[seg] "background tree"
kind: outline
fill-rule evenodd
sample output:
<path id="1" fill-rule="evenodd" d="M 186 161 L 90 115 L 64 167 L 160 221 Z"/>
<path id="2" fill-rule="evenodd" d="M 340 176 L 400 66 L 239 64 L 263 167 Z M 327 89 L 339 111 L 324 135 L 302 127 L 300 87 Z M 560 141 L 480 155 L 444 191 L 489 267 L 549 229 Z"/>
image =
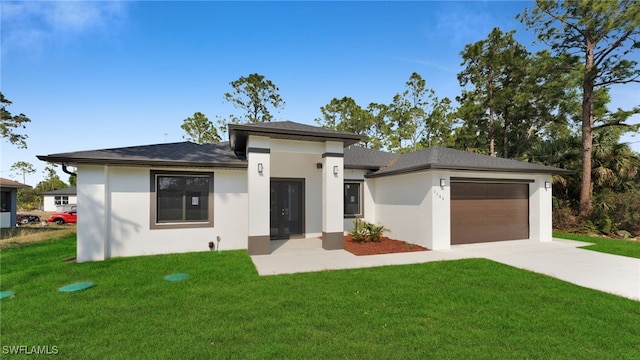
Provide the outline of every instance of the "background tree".
<path id="1" fill-rule="evenodd" d="M 36 185 L 35 190 L 36 194 L 40 195 L 45 192 L 55 190 L 66 188 L 69 186 L 61 180 L 57 174 L 56 165 L 49 162 L 43 171 L 45 178 L 41 182 Z"/>
<path id="2" fill-rule="evenodd" d="M 34 189 L 29 187 L 30 188 L 22 188 L 17 191 L 17 209 L 27 211 L 31 211 L 39 208 L 39 207 L 42 202 L 42 197 L 36 193 Z"/>
<path id="3" fill-rule="evenodd" d="M 19 162 L 15 162 L 10 168 L 10 171 L 18 175 L 22 175 L 22 182 L 26 184 L 26 175 L 29 174 L 33 174 L 37 171 L 36 170 L 32 164 L 27 162 L 21 161 L 17 161 Z"/>
<path id="4" fill-rule="evenodd" d="M 400 133 L 404 134 L 404 138 L 409 140 L 412 151 L 416 151 L 418 148 L 419 141 L 426 131 L 426 124 L 425 120 L 426 111 L 425 109 L 428 103 L 428 99 L 435 95 L 434 90 L 426 88 L 426 82 L 418 73 L 414 72 L 410 76 L 409 80 L 405 84 L 407 88 L 403 94 L 407 98 L 410 108 L 408 120 L 403 123 L 404 126 L 397 128 Z"/>
<path id="5" fill-rule="evenodd" d="M 373 139 L 370 137 L 369 130 L 373 124 L 373 119 L 370 113 L 357 104 L 354 99 L 348 97 L 344 97 L 340 99 L 334 98 L 327 104 L 320 108 L 322 114 L 322 118 L 316 118 L 315 121 L 322 127 L 366 136 L 363 145 L 369 147 Z"/>
<path id="6" fill-rule="evenodd" d="M 366 131 L 369 141 L 368 146 L 369 148 L 379 150 L 388 148 L 389 144 L 389 138 L 391 131 L 389 124 L 389 106 L 385 104 L 375 103 L 370 103 L 366 110 L 369 114 L 370 118 L 370 126 Z"/>
<path id="7" fill-rule="evenodd" d="M 464 70 L 457 75 L 463 90 L 458 99 L 460 106 L 456 115 L 463 121 L 462 126 L 458 131 L 458 144 L 466 148 L 474 148 L 486 154 L 486 146 L 490 155 L 500 154 L 505 158 L 518 158 L 531 146 L 541 140 L 546 128 L 556 122 L 566 123 L 569 110 L 574 109 L 569 104 L 575 101 L 572 76 L 567 74 L 566 68 L 574 64 L 575 59 L 571 57 L 553 57 L 547 50 L 532 54 L 514 38 L 515 31 L 504 33 L 499 28 L 494 28 L 486 39 L 466 46 L 462 53 Z"/>
<path id="8" fill-rule="evenodd" d="M 535 8 L 526 10 L 517 17 L 529 28 L 533 29 L 538 39 L 547 44 L 558 54 L 575 53 L 581 54 L 583 65 L 577 68 L 582 84 L 582 114 L 581 121 L 582 143 L 582 172 L 579 214 L 583 217 L 590 215 L 592 204 L 592 170 L 593 131 L 601 126 L 625 125 L 613 117 L 608 118 L 613 122 L 603 122 L 596 124 L 597 120 L 594 116 L 595 91 L 600 88 L 607 88 L 613 85 L 640 81 L 640 70 L 637 66 L 637 62 L 628 59 L 628 54 L 640 48 L 640 2 L 633 0 L 607 1 L 570 1 L 558 2 L 554 0 L 537 0 Z"/>
<path id="9" fill-rule="evenodd" d="M 389 143 L 388 151 L 395 152 L 401 153 L 410 151 L 411 145 L 406 145 L 406 142 L 412 131 L 412 118 L 411 103 L 405 95 L 405 93 L 396 93 L 388 107 L 389 128 L 390 128 L 388 144 Z"/>
<path id="10" fill-rule="evenodd" d="M 213 124 L 203 113 L 195 112 L 193 116 L 185 119 L 181 127 L 185 132 L 184 139 L 200 144 L 219 142 L 221 138 Z"/>
<path id="11" fill-rule="evenodd" d="M 454 127 L 456 124 L 453 108 L 450 99 L 446 97 L 441 100 L 434 95 L 433 100 L 433 107 L 426 117 L 426 127 L 424 136 L 420 142 L 420 146 L 424 148 L 432 146 L 452 147 L 455 143 Z"/>
<path id="12" fill-rule="evenodd" d="M 413 72 L 410 76 L 409 80 L 405 83 L 406 88 L 404 92 L 395 95 L 392 102 L 389 106 L 389 116 L 393 131 L 397 135 L 397 139 L 390 139 L 391 148 L 402 152 L 415 151 L 432 142 L 432 138 L 435 133 L 434 129 L 438 127 L 437 121 L 448 119 L 443 112 L 450 108 L 446 104 L 451 102 L 445 98 L 441 103 L 436 96 L 434 90 L 426 87 L 426 82 L 419 73 Z"/>
<path id="13" fill-rule="evenodd" d="M 474 103 L 460 108 L 467 109 L 467 112 L 460 112 L 464 120 L 471 120 L 470 116 L 479 116 L 482 112 L 482 119 L 487 122 L 486 128 L 490 155 L 496 156 L 496 123 L 499 117 L 504 125 L 503 155 L 507 155 L 507 139 L 509 126 L 514 122 L 513 116 L 515 111 L 514 97 L 519 93 L 519 87 L 527 73 L 524 67 L 528 60 L 528 51 L 513 38 L 515 31 L 504 33 L 498 28 L 494 28 L 486 39 L 465 46 L 461 54 L 463 59 L 462 65 L 465 69 L 457 75 L 460 85 L 464 88 L 462 96 L 457 100 Z"/>
<path id="14" fill-rule="evenodd" d="M 33 188 L 30 187 L 18 189 L 17 194 L 17 205 L 19 209 L 28 210 L 32 210 L 36 208 L 36 195 Z M 26 183 L 26 174 L 33 174 L 37 171 L 32 164 L 27 162 L 21 161 L 13 163 L 9 170 L 16 175 L 22 177 L 22 183 Z"/>
<path id="15" fill-rule="evenodd" d="M 244 122 L 251 123 L 271 121 L 273 117 L 269 109 L 271 108 L 280 109 L 284 107 L 285 103 L 278 93 L 279 89 L 272 81 L 267 79 L 262 75 L 254 73 L 246 77 L 242 77 L 229 83 L 233 90 L 224 94 L 225 100 L 233 104 L 233 106 L 243 111 Z M 231 114 L 229 122 L 239 122 L 240 118 Z"/>
<path id="16" fill-rule="evenodd" d="M 16 131 L 21 128 L 26 130 L 26 124 L 31 121 L 25 114 L 13 115 L 5 108 L 13 103 L 6 98 L 1 91 L 0 94 L 0 135 L 10 143 L 15 145 L 19 148 L 27 148 L 26 140 L 28 136 L 26 135 L 17 133 Z"/>

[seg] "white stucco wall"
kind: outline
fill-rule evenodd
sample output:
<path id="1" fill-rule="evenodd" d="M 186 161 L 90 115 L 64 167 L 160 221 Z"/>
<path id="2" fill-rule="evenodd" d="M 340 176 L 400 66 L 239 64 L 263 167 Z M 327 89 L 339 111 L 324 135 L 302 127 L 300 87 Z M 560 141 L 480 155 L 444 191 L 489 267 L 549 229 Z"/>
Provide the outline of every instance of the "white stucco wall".
<path id="1" fill-rule="evenodd" d="M 375 189 L 374 199 L 376 203 L 375 207 L 376 223 L 383 225 L 391 231 L 387 235 L 392 238 L 405 241 L 427 247 L 433 248 L 432 244 L 427 243 L 427 238 L 425 234 L 431 230 L 432 225 L 428 216 L 431 206 L 431 190 L 429 186 L 426 172 L 414 173 L 384 177 L 374 179 Z"/>
<path id="2" fill-rule="evenodd" d="M 15 227 L 15 224 L 12 224 L 11 220 L 12 216 L 11 212 L 0 212 L 0 228 L 6 228 Z"/>
<path id="3" fill-rule="evenodd" d="M 546 242 L 552 241 L 553 237 L 552 233 L 553 229 L 552 216 L 552 188 L 545 189 L 545 182 L 552 182 L 552 175 L 536 175 L 534 183 L 530 184 L 529 188 L 530 196 L 529 214 L 530 218 L 530 239 Z"/>
<path id="4" fill-rule="evenodd" d="M 106 259 L 105 242 L 107 235 L 107 231 L 105 219 L 105 193 L 104 191 L 106 182 L 105 175 L 105 167 L 101 166 L 87 165 L 78 165 L 77 180 L 79 202 L 78 207 L 77 242 L 77 258 L 78 262 L 89 261 L 97 261 Z"/>
<path id="5" fill-rule="evenodd" d="M 270 192 L 271 162 L 269 153 L 253 152 L 247 153 L 247 171 L 244 173 L 246 178 L 245 182 L 248 182 L 246 188 L 251 188 L 252 190 L 248 195 L 248 236 L 268 236 L 270 232 Z M 266 150 L 270 149 L 270 139 L 267 137 L 255 136 L 250 136 L 246 147 Z M 257 171 L 261 163 L 262 168 L 262 172 Z"/>
<path id="6" fill-rule="evenodd" d="M 56 206 L 55 201 L 55 195 L 47 195 L 43 196 L 43 211 L 58 211 L 58 206 Z M 77 204 L 77 195 L 60 195 L 63 196 L 67 196 L 68 198 L 68 203 L 69 205 L 73 204 Z"/>
<path id="7" fill-rule="evenodd" d="M 343 144 L 339 142 L 326 141 L 325 144 L 325 152 L 326 156 L 323 155 L 322 184 L 322 231 L 328 233 L 344 233 L 344 202 L 343 198 L 344 180 L 344 171 L 343 166 L 344 162 L 343 155 Z M 339 157 L 334 154 L 341 154 Z M 339 246 L 342 248 L 342 241 Z"/>
<path id="8" fill-rule="evenodd" d="M 247 178 L 245 170 L 210 169 L 214 172 L 214 227 L 207 228 L 150 229 L 150 172 L 151 168 L 86 166 L 81 165 L 78 169 L 78 242 L 77 256 L 78 261 L 88 261 L 103 260 L 110 257 L 131 256 L 200 251 L 209 251 L 208 242 L 213 241 L 218 244 L 216 237 L 220 236 L 219 246 L 221 250 L 247 249 L 248 214 L 247 205 Z M 180 169 L 187 171 L 203 171 L 203 169 Z M 164 170 L 174 171 L 177 169 L 173 168 Z M 152 170 L 163 170 L 158 167 Z"/>

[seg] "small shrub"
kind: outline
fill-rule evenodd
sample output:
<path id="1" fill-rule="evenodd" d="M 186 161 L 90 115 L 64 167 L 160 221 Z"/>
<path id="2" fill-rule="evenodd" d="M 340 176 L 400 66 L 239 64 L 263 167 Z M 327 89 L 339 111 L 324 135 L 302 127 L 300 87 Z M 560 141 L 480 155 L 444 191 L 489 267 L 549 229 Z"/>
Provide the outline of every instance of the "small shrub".
<path id="1" fill-rule="evenodd" d="M 572 230 L 580 227 L 580 226 L 577 214 L 568 204 L 564 203 L 559 203 L 554 201 L 553 208 L 552 216 L 552 220 L 553 228 L 560 230 Z"/>
<path id="2" fill-rule="evenodd" d="M 624 230 L 636 235 L 640 233 L 640 191 L 621 193 L 616 193 L 608 191 L 602 193 L 595 199 L 593 211 L 590 219 L 600 232 L 609 234 Z"/>
<path id="3" fill-rule="evenodd" d="M 367 239 L 367 232 L 365 224 L 365 222 L 358 219 L 356 219 L 352 222 L 354 223 L 354 228 L 347 233 L 352 237 L 355 242 L 361 243 L 365 242 Z"/>
<path id="4" fill-rule="evenodd" d="M 365 224 L 365 228 L 368 236 L 368 240 L 374 242 L 379 242 L 384 232 L 389 231 L 384 226 L 366 222 Z"/>
<path id="5" fill-rule="evenodd" d="M 376 225 L 362 220 L 356 219 L 352 222 L 354 223 L 354 228 L 347 233 L 353 238 L 354 241 L 359 243 L 368 242 L 379 242 L 381 237 L 384 233 L 390 230 L 381 225 Z"/>

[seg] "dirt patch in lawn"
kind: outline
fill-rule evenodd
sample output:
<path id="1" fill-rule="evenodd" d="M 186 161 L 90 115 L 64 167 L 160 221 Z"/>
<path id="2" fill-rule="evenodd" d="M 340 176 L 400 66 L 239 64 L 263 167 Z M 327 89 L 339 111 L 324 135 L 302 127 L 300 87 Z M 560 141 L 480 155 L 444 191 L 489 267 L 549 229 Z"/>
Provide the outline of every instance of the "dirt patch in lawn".
<path id="1" fill-rule="evenodd" d="M 417 245 L 408 243 L 404 241 L 397 240 L 386 237 L 382 237 L 379 242 L 369 242 L 359 243 L 353 240 L 352 236 L 346 235 L 344 238 L 344 249 L 356 255 L 370 255 L 422 251 L 427 251 L 430 249 Z"/>

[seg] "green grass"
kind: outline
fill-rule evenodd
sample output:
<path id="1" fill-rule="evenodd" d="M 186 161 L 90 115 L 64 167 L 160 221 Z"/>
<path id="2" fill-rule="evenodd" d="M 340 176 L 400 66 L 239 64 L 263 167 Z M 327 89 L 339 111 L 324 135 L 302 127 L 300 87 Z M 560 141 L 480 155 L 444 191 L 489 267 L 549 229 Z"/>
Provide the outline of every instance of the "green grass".
<path id="1" fill-rule="evenodd" d="M 640 258 L 640 242 L 633 240 L 614 239 L 577 234 L 557 232 L 553 232 L 553 237 L 586 242 L 593 243 L 593 245 L 588 245 L 581 248 L 600 252 L 636 258 Z"/>
<path id="2" fill-rule="evenodd" d="M 67 263 L 62 260 L 75 254 L 75 237 L 4 250 L 0 255 L 2 290 L 15 291 L 17 296 L 0 301 L 1 350 L 11 346 L 56 346 L 61 358 L 91 359 L 188 358 L 196 359 L 277 358 L 324 359 L 347 358 L 381 359 L 390 358 L 482 358 L 487 359 L 520 358 L 638 358 L 640 351 L 640 306 L 638 302 L 580 287 L 551 278 L 480 259 L 440 262 L 403 266 L 259 277 L 245 251 L 210 252 L 114 259 L 95 263 Z M 75 294 L 59 294 L 57 288 L 84 279 L 96 282 L 96 287 Z M 164 275 L 183 271 L 191 276 L 185 281 L 170 283 L 163 280 Z"/>

